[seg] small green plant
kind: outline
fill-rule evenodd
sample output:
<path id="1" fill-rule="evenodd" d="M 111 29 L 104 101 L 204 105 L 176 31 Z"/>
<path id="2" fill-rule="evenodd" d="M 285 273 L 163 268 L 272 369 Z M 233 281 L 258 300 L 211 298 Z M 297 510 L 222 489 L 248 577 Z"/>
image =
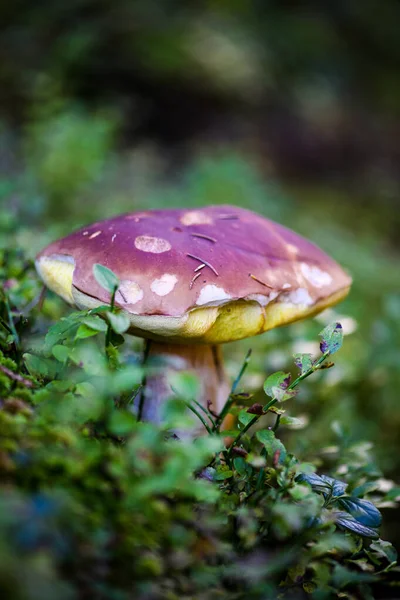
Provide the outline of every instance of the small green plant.
<path id="1" fill-rule="evenodd" d="M 396 497 L 379 491 L 380 473 L 365 449 L 347 445 L 327 468 L 319 455 L 294 456 L 285 440 L 285 432 L 303 423 L 286 412 L 304 379 L 333 365 L 330 357 L 339 350 L 343 340 L 341 325 L 335 322 L 321 331 L 320 356 L 296 354 L 297 375 L 281 372 L 268 375 L 263 386 L 266 401 L 253 403 L 251 396 L 238 390 L 251 358 L 247 353 L 221 415 L 214 415 L 196 403 L 196 379 L 186 374 L 177 375 L 173 382 L 175 394 L 165 406 L 162 426 L 139 422 L 131 408 L 145 377 L 139 356 L 131 349 L 124 335 L 129 325 L 116 310 L 113 300 L 119 283 L 114 274 L 100 265 L 95 265 L 96 280 L 110 292 L 110 304 L 93 310 L 72 312 L 55 320 L 52 299 L 44 304 L 44 316 L 38 314 L 40 291 L 23 256 L 10 252 L 3 254 L 3 272 L 13 272 L 0 294 L 0 590 L 3 596 L 26 600 L 40 596 L 43 600 L 94 597 L 121 600 L 136 598 L 222 598 L 231 599 L 322 598 L 373 598 L 376 586 L 391 586 L 396 569 L 396 553 L 391 544 L 379 538 L 381 515 L 377 506 Z M 188 427 L 188 405 L 204 425 L 204 435 L 193 441 L 175 439 L 170 430 Z M 222 418 L 230 412 L 237 418 L 234 429 L 221 432 Z"/>

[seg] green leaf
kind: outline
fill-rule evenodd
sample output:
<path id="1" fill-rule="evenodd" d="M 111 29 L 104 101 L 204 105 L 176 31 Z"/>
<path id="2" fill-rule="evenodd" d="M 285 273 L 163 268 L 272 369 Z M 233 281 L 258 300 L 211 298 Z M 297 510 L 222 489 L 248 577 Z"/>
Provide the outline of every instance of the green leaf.
<path id="1" fill-rule="evenodd" d="M 294 355 L 294 361 L 296 365 L 300 370 L 301 374 L 302 375 L 311 369 L 313 365 L 313 362 L 312 355 L 308 353 L 298 353 Z"/>
<path id="2" fill-rule="evenodd" d="M 119 280 L 117 276 L 111 270 L 104 266 L 98 263 L 93 265 L 93 274 L 97 282 L 100 286 L 111 294 L 113 293 L 115 289 L 119 287 Z"/>
<path id="3" fill-rule="evenodd" d="M 350 585 L 355 587 L 357 585 L 368 582 L 374 581 L 375 577 L 374 573 L 364 573 L 354 569 L 349 568 L 337 563 L 333 568 L 333 575 L 332 582 L 335 587 L 335 590 L 345 588 Z M 362 596 L 363 600 L 374 600 L 374 598 L 369 592 L 367 596 L 364 586 Z M 347 594 L 342 594 L 342 598 L 354 598 L 354 595 Z M 335 597 L 339 597 L 337 594 Z"/>
<path id="4" fill-rule="evenodd" d="M 71 389 L 74 385 L 72 381 L 68 380 L 53 380 L 48 383 L 45 387 L 46 391 L 61 393 L 65 392 Z"/>
<path id="5" fill-rule="evenodd" d="M 243 457 L 235 457 L 233 461 L 234 467 L 239 474 L 240 475 L 245 475 L 249 472 L 249 467 Z"/>
<path id="6" fill-rule="evenodd" d="M 67 361 L 69 357 L 69 349 L 67 346 L 61 345 L 54 345 L 52 349 L 52 353 L 53 355 L 58 361 L 63 363 Z"/>
<path id="7" fill-rule="evenodd" d="M 96 335 L 100 332 L 97 330 L 91 328 L 84 324 L 81 324 L 78 329 L 76 333 L 75 339 L 85 339 Z"/>
<path id="8" fill-rule="evenodd" d="M 195 419 L 199 424 L 198 418 L 189 411 L 187 407 L 187 404 L 182 398 L 172 397 L 165 401 L 164 401 L 160 407 L 160 418 L 164 426 L 168 428 L 169 427 L 176 429 L 178 428 L 185 429 L 192 427 Z"/>
<path id="9" fill-rule="evenodd" d="M 73 339 L 76 330 L 79 326 L 82 317 L 82 313 L 74 313 L 66 318 L 61 319 L 58 323 L 50 327 L 45 337 L 45 341 L 44 350 L 49 353 L 50 353 L 53 346 L 66 340 Z"/>
<path id="10" fill-rule="evenodd" d="M 118 410 L 114 410 L 112 413 L 108 423 L 108 428 L 111 433 L 117 436 L 124 437 L 131 433 L 134 429 L 136 425 L 137 421 L 134 415 L 128 411 Z"/>
<path id="11" fill-rule="evenodd" d="M 272 398 L 284 395 L 290 383 L 291 378 L 291 374 L 280 371 L 271 375 L 265 380 L 263 388 L 266 394 Z"/>
<path id="12" fill-rule="evenodd" d="M 315 492 L 321 492 L 326 494 L 330 493 L 332 488 L 331 484 L 315 473 L 300 473 L 295 479 L 296 482 L 301 483 L 306 483 L 310 485 Z"/>
<path id="13" fill-rule="evenodd" d="M 78 383 L 75 388 L 75 392 L 76 394 L 87 398 L 88 397 L 92 397 L 97 395 L 98 393 L 95 386 L 92 383 L 85 381 Z"/>
<path id="14" fill-rule="evenodd" d="M 354 497 L 348 497 L 346 498 L 342 498 L 338 500 L 338 504 L 360 523 L 368 527 L 377 528 L 381 525 L 382 519 L 382 515 L 372 502 L 362 499 Z"/>
<path id="15" fill-rule="evenodd" d="M 369 493 L 378 489 L 379 489 L 379 484 L 376 480 L 374 481 L 367 481 L 364 483 L 354 488 L 351 492 L 351 496 L 354 497 L 361 497 Z"/>
<path id="16" fill-rule="evenodd" d="M 347 513 L 343 512 L 337 514 L 335 520 L 336 525 L 353 533 L 360 536 L 372 539 L 379 539 L 378 532 L 374 529 L 370 527 L 364 525 L 355 519 Z"/>
<path id="17" fill-rule="evenodd" d="M 96 331 L 103 332 L 107 331 L 107 324 L 103 319 L 98 316 L 94 315 L 90 315 L 82 319 L 82 324 L 84 324 L 92 329 Z"/>
<path id="18" fill-rule="evenodd" d="M 98 347 L 96 344 L 89 340 L 84 344 L 76 344 L 70 352 L 70 359 L 87 373 L 92 376 L 103 376 L 107 371 L 107 362 L 103 352 Z"/>
<path id="19" fill-rule="evenodd" d="M 118 394 L 125 391 L 132 391 L 142 382 L 143 378 L 143 370 L 140 366 L 136 365 L 130 365 L 122 368 L 113 372 L 109 384 L 110 391 L 115 394 Z"/>
<path id="20" fill-rule="evenodd" d="M 220 471 L 215 474 L 214 479 L 215 480 L 219 481 L 231 478 L 233 475 L 233 471 L 229 470 L 223 470 L 225 471 Z"/>
<path id="21" fill-rule="evenodd" d="M 53 359 L 39 357 L 29 353 L 25 353 L 23 356 L 26 366 L 30 374 L 35 377 L 47 379 L 53 379 L 56 377 L 59 366 Z"/>
<path id="22" fill-rule="evenodd" d="M 305 419 L 298 418 L 287 416 L 283 416 L 280 420 L 280 424 L 282 425 L 291 426 L 294 428 L 300 428 L 305 427 L 307 423 L 306 423 Z"/>
<path id="23" fill-rule="evenodd" d="M 385 500 L 389 500 L 389 501 L 393 500 L 397 500 L 400 496 L 400 487 L 398 486 L 396 486 L 389 490 L 385 497 Z"/>
<path id="24" fill-rule="evenodd" d="M 335 353 L 341 348 L 343 341 L 343 332 L 342 325 L 338 322 L 329 325 L 322 330 L 319 335 L 322 339 L 320 345 L 320 349 L 322 353 L 329 353 L 330 355 Z"/>
<path id="25" fill-rule="evenodd" d="M 385 557 L 391 564 L 397 560 L 397 552 L 391 543 L 380 539 L 370 544 L 370 550 L 372 550 L 380 556 Z"/>
<path id="26" fill-rule="evenodd" d="M 344 482 L 328 476 L 326 475 L 321 475 L 321 478 L 331 486 L 333 496 L 340 496 L 344 494 L 347 488 L 348 484 Z"/>
<path id="27" fill-rule="evenodd" d="M 123 334 L 129 329 L 130 325 L 130 320 L 127 314 L 121 311 L 113 313 L 109 311 L 107 314 L 107 317 L 112 328 L 117 334 Z"/>
<path id="28" fill-rule="evenodd" d="M 111 331 L 111 335 L 109 337 L 110 344 L 116 348 L 122 345 L 125 341 L 124 337 L 121 334 L 117 333 L 112 329 Z"/>
<path id="29" fill-rule="evenodd" d="M 200 384 L 198 378 L 195 374 L 188 372 L 174 372 L 169 375 L 168 378 L 169 383 L 175 394 L 179 397 L 186 400 L 193 400 L 197 398 L 199 393 L 199 386 Z"/>
<path id="30" fill-rule="evenodd" d="M 279 452 L 279 463 L 283 462 L 286 456 L 287 452 L 285 447 L 281 441 L 275 437 L 275 433 L 271 430 L 262 430 L 256 432 L 256 436 L 259 441 L 263 444 L 269 456 L 273 456 L 277 452 Z"/>
<path id="31" fill-rule="evenodd" d="M 247 426 L 253 419 L 255 415 L 247 412 L 247 409 L 242 409 L 244 410 L 241 410 L 238 416 L 238 419 L 241 424 L 245 426 Z"/>
<path id="32" fill-rule="evenodd" d="M 291 375 L 280 371 L 275 373 L 268 377 L 264 384 L 264 390 L 267 395 L 276 400 L 280 402 L 283 402 L 295 396 L 297 392 L 294 390 L 289 390 L 288 387 L 290 383 L 291 379 Z"/>

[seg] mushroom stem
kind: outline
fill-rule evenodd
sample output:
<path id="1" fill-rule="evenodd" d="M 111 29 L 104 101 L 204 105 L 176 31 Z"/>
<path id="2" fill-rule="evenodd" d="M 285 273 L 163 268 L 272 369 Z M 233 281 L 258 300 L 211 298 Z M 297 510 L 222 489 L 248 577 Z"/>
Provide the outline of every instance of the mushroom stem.
<path id="1" fill-rule="evenodd" d="M 229 386 L 224 373 L 222 350 L 220 346 L 202 345 L 184 345 L 166 344 L 148 340 L 145 349 L 143 363 L 148 368 L 143 390 L 137 402 L 138 417 L 142 420 L 157 423 L 162 423 L 162 404 L 174 394 L 169 381 L 169 376 L 174 372 L 184 371 L 194 373 L 198 378 L 200 386 L 200 392 L 196 400 L 205 410 L 210 409 L 212 413 L 219 414 L 229 394 Z M 193 437 L 206 432 L 204 425 L 195 414 L 190 413 L 193 418 L 193 425 L 191 429 L 181 434 L 186 436 Z M 195 406 L 209 426 L 211 423 L 205 413 Z"/>

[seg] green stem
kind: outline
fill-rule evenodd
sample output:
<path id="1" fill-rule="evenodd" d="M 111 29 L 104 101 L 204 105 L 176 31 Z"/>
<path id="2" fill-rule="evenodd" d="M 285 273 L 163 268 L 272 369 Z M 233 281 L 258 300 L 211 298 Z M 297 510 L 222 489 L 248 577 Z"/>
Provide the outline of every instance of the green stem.
<path id="1" fill-rule="evenodd" d="M 258 421 L 260 417 L 266 414 L 270 408 L 278 402 L 278 398 L 272 398 L 263 408 L 263 415 L 255 415 L 245 426 L 239 433 L 233 442 L 228 452 L 230 457 L 232 450 L 234 446 L 236 446 L 246 432 Z M 329 355 L 329 352 L 325 352 L 315 363 L 310 369 L 298 377 L 288 386 L 287 390 L 291 390 L 295 388 L 298 384 L 309 376 L 314 372 L 319 369 L 320 365 L 324 362 Z M 279 427 L 279 422 L 277 418 L 278 425 Z M 273 429 L 274 431 L 277 429 Z"/>
<path id="2" fill-rule="evenodd" d="M 216 420 L 214 427 L 214 431 L 219 431 L 222 423 L 227 414 L 228 414 L 231 407 L 235 401 L 234 395 L 238 385 L 248 365 L 251 355 L 252 351 L 253 350 L 249 349 L 246 355 L 240 370 L 237 376 L 232 385 L 229 396 L 225 403 L 223 408 Z"/>
<path id="3" fill-rule="evenodd" d="M 215 431 L 216 423 L 211 414 L 205 407 L 201 405 L 201 403 L 194 399 L 193 400 L 193 401 L 203 412 L 211 422 L 212 426 Z"/>
<path id="4" fill-rule="evenodd" d="M 107 349 L 110 344 L 112 329 L 110 324 L 108 324 L 105 340 L 105 348 L 107 354 Z M 118 286 L 114 286 L 114 288 L 111 297 L 110 306 L 110 310 L 113 314 L 115 307 L 115 296 L 118 289 Z"/>
<path id="5" fill-rule="evenodd" d="M 189 402 L 185 402 L 185 403 L 190 410 L 197 416 L 202 423 L 209 434 L 212 434 L 213 432 L 211 428 L 208 425 L 203 417 Z"/>
<path id="6" fill-rule="evenodd" d="M 142 420 L 142 416 L 145 399 L 146 388 L 147 376 L 146 369 L 144 369 L 144 373 L 141 385 L 140 395 L 137 416 L 137 420 L 140 421 Z M 143 355 L 142 363 L 142 367 L 145 367 L 149 356 L 150 351 L 151 341 L 149 340 L 145 340 Z M 138 397 L 136 393 L 135 398 Z"/>
<path id="7" fill-rule="evenodd" d="M 276 432 L 279 427 L 281 416 L 279 413 L 276 418 L 275 424 L 274 425 L 272 429 L 273 432 Z"/>
<path id="8" fill-rule="evenodd" d="M 11 330 L 14 340 L 14 345 L 18 348 L 20 341 L 19 336 L 16 330 L 13 319 L 11 308 L 8 299 L 7 295 L 5 294 L 4 296 L 5 300 L 5 304 L 8 318 L 10 330 Z"/>
<path id="9" fill-rule="evenodd" d="M 256 486 L 256 491 L 258 491 L 262 489 L 264 483 L 265 475 L 265 471 L 263 467 L 262 467 L 258 475 Z M 265 448 L 265 446 L 261 451 L 260 455 L 263 457 L 267 457 L 267 452 Z"/>

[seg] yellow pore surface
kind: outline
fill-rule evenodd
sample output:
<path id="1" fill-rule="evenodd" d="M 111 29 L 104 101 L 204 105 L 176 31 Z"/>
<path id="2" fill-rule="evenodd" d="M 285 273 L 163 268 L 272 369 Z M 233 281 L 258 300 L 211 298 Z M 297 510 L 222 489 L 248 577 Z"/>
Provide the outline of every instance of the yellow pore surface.
<path id="1" fill-rule="evenodd" d="M 163 341 L 171 341 L 184 344 L 196 343 L 215 344 L 227 342 L 254 336 L 269 330 L 316 314 L 342 300 L 348 294 L 349 286 L 329 296 L 318 301 L 312 306 L 279 301 L 279 297 L 265 306 L 261 306 L 257 301 L 244 299 L 234 300 L 219 306 L 207 306 L 194 309 L 179 317 L 156 315 L 139 315 L 126 312 L 131 322 L 130 333 L 143 337 Z M 104 303 L 83 293 L 72 286 L 74 263 L 68 256 L 53 257 L 42 257 L 37 263 L 37 269 L 45 284 L 53 291 L 69 303 L 83 309 L 94 308 Z"/>
<path id="2" fill-rule="evenodd" d="M 74 300 L 72 294 L 72 288 L 73 272 L 75 267 L 75 263 L 71 256 L 61 256 L 54 255 L 50 257 L 42 257 L 36 261 L 36 268 L 41 278 L 48 288 L 50 289 L 70 304 L 74 304 Z"/>

